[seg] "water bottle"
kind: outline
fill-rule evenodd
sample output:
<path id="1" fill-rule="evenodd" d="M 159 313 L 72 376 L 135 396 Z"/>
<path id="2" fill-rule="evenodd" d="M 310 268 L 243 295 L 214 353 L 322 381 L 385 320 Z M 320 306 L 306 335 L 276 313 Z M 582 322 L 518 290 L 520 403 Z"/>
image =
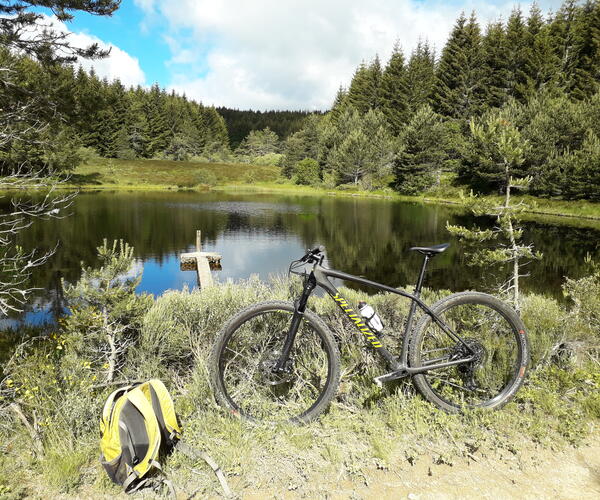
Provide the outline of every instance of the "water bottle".
<path id="1" fill-rule="evenodd" d="M 379 336 L 382 335 L 383 330 L 384 326 L 380 318 L 377 314 L 372 307 L 362 300 L 358 305 L 358 310 L 360 314 L 364 319 L 367 325 L 373 332 Z"/>

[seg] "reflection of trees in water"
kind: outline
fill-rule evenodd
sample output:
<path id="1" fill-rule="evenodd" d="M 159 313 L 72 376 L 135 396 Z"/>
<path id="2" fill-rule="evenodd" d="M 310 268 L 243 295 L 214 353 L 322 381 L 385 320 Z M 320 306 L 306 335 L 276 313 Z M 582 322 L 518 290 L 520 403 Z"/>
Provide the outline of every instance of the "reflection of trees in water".
<path id="1" fill-rule="evenodd" d="M 60 278 L 73 282 L 79 278 L 81 262 L 87 265 L 96 265 L 96 248 L 105 236 L 109 240 L 122 238 L 135 247 L 136 256 L 142 259 L 155 258 L 161 264 L 168 256 L 194 246 L 195 229 L 202 229 L 204 244 L 214 244 L 220 236 L 241 232 L 261 238 L 277 235 L 296 234 L 307 247 L 317 242 L 326 246 L 332 266 L 350 273 L 360 275 L 394 286 L 414 283 L 421 261 L 420 255 L 407 252 L 410 246 L 452 241 L 445 229 L 446 222 L 470 226 L 475 222 L 484 228 L 492 221 L 465 215 L 453 207 L 350 198 L 281 196 L 275 195 L 231 195 L 219 193 L 204 194 L 176 192 L 171 193 L 104 193 L 79 195 L 72 209 L 74 216 L 61 220 L 52 220 L 36 225 L 22 235 L 20 243 L 27 247 L 50 248 L 59 240 L 60 248 L 49 264 L 35 273 L 34 285 L 44 289 L 54 311 L 62 311 L 63 303 Z M 585 272 L 583 262 L 586 251 L 596 256 L 600 254 L 598 230 L 528 223 L 524 240 L 531 241 L 544 253 L 544 259 L 527 267 L 531 277 L 524 282 L 525 289 L 559 296 L 563 275 L 578 277 Z M 433 260 L 427 280 L 429 286 L 457 290 L 482 287 L 490 272 L 466 267 L 459 246 L 455 242 L 450 249 Z"/>

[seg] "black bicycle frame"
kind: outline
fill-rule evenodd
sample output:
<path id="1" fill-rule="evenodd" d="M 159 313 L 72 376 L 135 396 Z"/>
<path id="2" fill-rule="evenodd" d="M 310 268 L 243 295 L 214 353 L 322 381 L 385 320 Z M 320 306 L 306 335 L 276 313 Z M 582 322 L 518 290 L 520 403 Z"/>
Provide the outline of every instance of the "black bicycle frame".
<path id="1" fill-rule="evenodd" d="M 324 267 L 319 263 L 315 264 L 313 270 L 306 279 L 301 297 L 295 303 L 295 309 L 279 361 L 274 368 L 275 371 L 282 371 L 288 358 L 307 304 L 308 299 L 316 287 L 320 286 L 331 296 L 346 315 L 361 333 L 365 335 L 369 343 L 387 362 L 394 372 L 403 372 L 403 376 L 421 373 L 469 362 L 473 360 L 473 356 L 444 362 L 437 362 L 433 360 L 425 366 L 415 367 L 408 366 L 408 338 L 413 326 L 414 318 L 417 306 L 421 308 L 447 334 L 456 341 L 461 343 L 473 355 L 473 350 L 420 299 L 420 295 L 427 265 L 430 259 L 429 254 L 425 256 L 415 289 L 414 294 L 360 277 Z M 357 283 L 402 296 L 411 300 L 411 305 L 405 327 L 400 358 L 396 357 L 385 348 L 380 339 L 363 321 L 361 317 L 349 305 L 329 279 L 331 277 Z"/>

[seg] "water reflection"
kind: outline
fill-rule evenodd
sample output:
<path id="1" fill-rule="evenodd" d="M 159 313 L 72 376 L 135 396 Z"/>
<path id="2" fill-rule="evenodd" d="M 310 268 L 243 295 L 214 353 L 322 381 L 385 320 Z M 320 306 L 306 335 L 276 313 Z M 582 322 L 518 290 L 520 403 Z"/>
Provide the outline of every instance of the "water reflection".
<path id="1" fill-rule="evenodd" d="M 448 288 L 456 291 L 473 288 L 481 289 L 490 284 L 489 275 L 480 269 L 467 267 L 459 244 L 451 239 L 445 229 L 446 223 L 471 225 L 476 219 L 456 208 L 372 199 L 179 192 L 152 193 L 85 193 L 77 197 L 69 218 L 38 223 L 20 237 L 20 243 L 27 248 L 36 247 L 50 248 L 59 240 L 60 246 L 49 265 L 36 271 L 33 285 L 42 288 L 31 311 L 21 319 L 30 322 L 52 316 L 63 309 L 61 278 L 73 283 L 78 278 L 82 261 L 87 265 L 96 265 L 96 248 L 105 236 L 108 240 L 123 238 L 135 247 L 135 252 L 145 270 L 139 289 L 157 295 L 165 290 L 196 286 L 195 273 L 179 270 L 179 252 L 194 250 L 195 229 L 202 229 L 203 249 L 223 254 L 223 270 L 214 273 L 219 280 L 246 278 L 255 273 L 265 280 L 271 274 L 286 273 L 290 261 L 315 244 L 325 244 L 332 267 L 394 286 L 402 286 L 415 282 L 421 257 L 407 252 L 408 247 L 451 241 L 452 247 L 433 261 L 426 285 L 437 288 Z M 524 281 L 523 289 L 561 297 L 560 286 L 565 275 L 577 277 L 585 273 L 583 263 L 586 253 L 599 257 L 599 230 L 592 228 L 578 228 L 541 223 L 527 223 L 524 240 L 533 242 L 544 254 L 544 260 L 529 265 L 530 278 Z M 486 228 L 493 221 L 479 218 L 476 223 Z"/>

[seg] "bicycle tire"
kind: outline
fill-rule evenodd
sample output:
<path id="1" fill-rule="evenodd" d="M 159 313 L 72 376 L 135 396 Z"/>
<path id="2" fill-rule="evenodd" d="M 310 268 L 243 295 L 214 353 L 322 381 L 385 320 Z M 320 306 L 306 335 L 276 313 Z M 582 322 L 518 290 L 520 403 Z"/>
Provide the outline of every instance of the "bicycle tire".
<path id="1" fill-rule="evenodd" d="M 270 301 L 253 305 L 242 310 L 227 322 L 218 335 L 209 360 L 209 368 L 211 383 L 217 402 L 233 414 L 253 422 L 286 420 L 297 423 L 307 423 L 319 416 L 327 407 L 336 393 L 340 377 L 340 354 L 333 336 L 323 321 L 311 311 L 306 310 L 290 356 L 294 361 L 294 374 L 289 376 L 297 378 L 290 384 L 297 385 L 299 378 L 298 371 L 300 367 L 296 360 L 298 355 L 303 355 L 303 349 L 308 350 L 306 342 L 318 339 L 314 346 L 319 343 L 327 358 L 327 375 L 314 400 L 310 406 L 297 414 L 290 414 L 280 418 L 262 408 L 258 402 L 255 406 L 260 410 L 251 408 L 254 400 L 259 394 L 271 392 L 268 388 L 260 387 L 260 381 L 255 393 L 249 394 L 246 401 L 236 401 L 230 393 L 232 389 L 225 373 L 228 367 L 227 358 L 233 348 L 228 346 L 236 334 L 242 330 L 251 331 L 251 327 L 245 326 L 250 321 L 258 317 L 266 326 L 271 326 L 266 318 L 268 313 L 283 313 L 281 324 L 286 315 L 290 321 L 294 310 L 294 304 L 281 301 Z M 272 384 L 271 377 L 262 366 L 267 362 L 277 357 L 277 349 L 269 346 L 272 341 L 266 337 L 274 337 L 272 332 L 257 332 L 264 337 L 258 339 L 265 352 L 259 353 L 255 344 L 251 345 L 253 357 L 241 355 L 238 358 L 245 358 L 248 365 L 255 364 L 250 380 L 257 375 L 264 377 L 264 387 Z M 283 344 L 283 337 L 280 331 L 274 345 Z M 249 380 L 240 376 L 238 381 L 233 380 L 233 384 Z M 281 404 L 276 402 L 272 411 L 278 410 Z M 275 385 L 286 386 L 291 383 L 286 381 Z M 243 331 L 237 335 L 243 338 Z M 267 403 L 272 394 L 268 394 Z M 320 355 L 316 352 L 309 354 Z M 310 333 L 311 329 L 316 336 Z M 259 415 L 254 412 L 263 413 Z"/>
<path id="2" fill-rule="evenodd" d="M 481 365 L 472 369 L 472 374 L 484 369 L 492 373 L 498 369 L 493 365 L 503 364 L 507 365 L 510 377 L 493 397 L 477 402 L 464 403 L 467 398 L 464 394 L 462 403 L 448 399 L 449 387 L 460 388 L 462 392 L 474 398 L 469 392 L 476 386 L 475 375 L 468 375 L 469 368 L 462 368 L 462 375 L 458 366 L 444 369 L 446 380 L 441 382 L 440 369 L 413 375 L 413 383 L 423 397 L 445 411 L 455 413 L 467 407 L 479 407 L 498 410 L 512 399 L 524 382 L 529 363 L 529 344 L 524 324 L 514 309 L 495 297 L 479 292 L 461 292 L 442 299 L 432 306 L 432 311 L 445 322 L 449 319 L 468 332 L 469 327 L 473 329 L 473 339 L 467 340 L 476 350 L 482 359 L 477 361 Z M 436 342 L 442 335 L 435 336 L 435 329 L 442 331 L 429 314 L 425 314 L 418 322 L 411 337 L 409 351 L 409 366 L 418 367 L 427 364 L 428 359 L 424 359 L 423 353 L 446 350 L 446 347 L 436 348 Z M 508 358 L 510 347 L 506 353 L 494 348 L 499 338 L 514 339 L 514 359 Z M 465 309 L 470 316 L 460 319 L 459 306 L 472 306 L 472 309 Z M 434 348 L 430 351 L 423 348 L 427 334 L 435 341 L 430 342 Z M 482 337 L 490 337 L 491 353 L 487 351 Z M 480 377 L 485 380 L 485 384 L 492 386 L 491 377 L 486 373 Z M 459 351 L 460 347 L 456 341 L 454 347 L 448 347 L 450 353 Z M 491 321 L 492 313 L 496 313 L 496 318 L 495 323 Z M 475 318 L 479 323 L 469 326 Z M 474 382 L 475 386 L 463 381 L 472 377 L 466 382 Z M 501 382 L 501 376 L 494 382 Z M 453 371 L 460 376 L 452 375 Z M 478 387 L 478 391 L 486 392 Z M 447 339 L 451 338 L 444 333 Z M 460 382 L 463 378 L 462 388 Z M 448 383 L 447 387 L 441 386 Z"/>

